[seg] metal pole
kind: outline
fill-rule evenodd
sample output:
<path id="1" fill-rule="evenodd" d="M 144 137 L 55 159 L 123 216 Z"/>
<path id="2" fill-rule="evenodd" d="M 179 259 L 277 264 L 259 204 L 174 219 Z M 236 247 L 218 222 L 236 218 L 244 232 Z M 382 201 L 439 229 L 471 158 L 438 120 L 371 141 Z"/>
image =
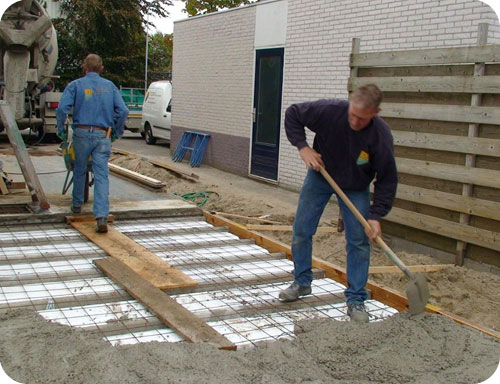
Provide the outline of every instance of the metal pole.
<path id="1" fill-rule="evenodd" d="M 148 65 L 149 37 L 149 27 L 148 23 L 149 19 L 149 12 L 147 12 L 147 16 L 146 21 L 147 21 L 146 30 L 146 43 L 145 62 L 145 81 L 144 90 L 145 94 L 147 92 L 148 84 Z"/>

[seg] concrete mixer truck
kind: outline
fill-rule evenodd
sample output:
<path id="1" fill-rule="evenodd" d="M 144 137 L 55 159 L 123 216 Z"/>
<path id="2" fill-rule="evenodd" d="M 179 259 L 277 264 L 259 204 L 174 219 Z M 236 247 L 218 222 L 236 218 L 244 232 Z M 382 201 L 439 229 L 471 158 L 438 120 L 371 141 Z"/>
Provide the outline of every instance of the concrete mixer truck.
<path id="1" fill-rule="evenodd" d="M 38 135 L 40 139 L 47 135 L 56 135 L 56 125 L 55 114 L 61 94 L 60 92 L 54 92 L 54 72 L 58 57 L 57 35 L 51 20 L 41 5 L 36 0 L 22 0 L 8 7 L 0 21 L 0 100 L 8 101 L 19 128 L 24 129 L 29 128 Z M 0 121 L 0 132 L 5 129 Z"/>

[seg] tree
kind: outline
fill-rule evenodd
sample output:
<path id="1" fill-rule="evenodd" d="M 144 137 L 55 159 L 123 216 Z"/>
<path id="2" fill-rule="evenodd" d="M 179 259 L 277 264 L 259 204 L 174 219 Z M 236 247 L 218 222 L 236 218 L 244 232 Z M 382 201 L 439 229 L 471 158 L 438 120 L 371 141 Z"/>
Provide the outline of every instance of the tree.
<path id="1" fill-rule="evenodd" d="M 82 75 L 81 62 L 88 53 L 98 53 L 103 59 L 104 75 L 111 80 L 118 86 L 142 86 L 144 69 L 145 53 L 145 33 L 144 29 L 147 13 L 164 17 L 168 15 L 167 6 L 172 4 L 172 0 L 62 0 L 61 6 L 62 18 L 53 21 L 59 37 L 59 59 L 56 71 L 61 77 L 57 85 L 61 89 L 71 80 Z"/>
<path id="2" fill-rule="evenodd" d="M 172 66 L 173 39 L 173 35 L 169 34 L 162 34 L 161 32 L 157 32 L 150 37 L 149 44 L 148 67 L 148 71 L 153 75 L 148 77 L 152 80 L 156 80 L 156 76 L 154 76 L 154 72 L 161 74 L 171 72 Z M 159 79 L 165 76 L 159 76 L 158 79 Z"/>
<path id="3" fill-rule="evenodd" d="M 185 11 L 191 16 L 199 15 L 214 12 L 226 8 L 234 8 L 245 4 L 249 4 L 261 0 L 182 0 L 185 4 Z"/>

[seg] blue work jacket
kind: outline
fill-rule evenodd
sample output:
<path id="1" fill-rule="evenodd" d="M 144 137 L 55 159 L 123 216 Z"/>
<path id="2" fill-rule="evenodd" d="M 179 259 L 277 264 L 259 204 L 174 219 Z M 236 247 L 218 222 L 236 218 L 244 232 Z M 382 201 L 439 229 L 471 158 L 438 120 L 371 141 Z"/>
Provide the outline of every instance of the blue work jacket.
<path id="1" fill-rule="evenodd" d="M 102 77 L 97 72 L 89 72 L 83 77 L 75 80 L 68 84 L 64 91 L 59 103 L 57 111 L 57 128 L 59 134 L 64 131 L 64 123 L 68 114 L 73 106 L 73 120 L 72 127 L 74 128 L 80 125 L 87 126 L 94 126 L 106 128 L 111 127 L 112 133 L 119 137 L 123 136 L 124 124 L 128 116 L 129 111 L 125 104 L 117 87 L 110 81 Z"/>

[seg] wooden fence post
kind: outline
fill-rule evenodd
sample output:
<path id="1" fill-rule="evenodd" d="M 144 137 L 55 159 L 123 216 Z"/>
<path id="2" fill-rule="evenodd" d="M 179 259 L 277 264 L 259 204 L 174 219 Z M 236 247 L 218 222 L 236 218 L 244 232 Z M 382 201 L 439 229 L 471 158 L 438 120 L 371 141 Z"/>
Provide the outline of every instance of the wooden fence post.
<path id="1" fill-rule="evenodd" d="M 467 243 L 462 241 L 457 241 L 457 251 L 455 260 L 455 264 L 461 266 L 464 264 L 464 260 L 467 248 Z M 479 46 L 486 45 L 488 32 L 488 23 L 479 23 L 477 45 Z M 468 137 L 478 137 L 479 133 L 479 124 L 471 123 L 468 128 Z M 485 63 L 476 63 L 474 66 L 474 76 L 483 76 L 485 72 Z M 476 154 L 466 154 L 465 165 L 467 167 L 475 167 L 476 163 Z M 473 193 L 473 184 L 463 184 L 462 196 L 471 197 Z M 480 106 L 482 101 L 482 94 L 472 94 L 471 99 L 471 106 Z M 464 224 L 468 225 L 470 221 L 470 215 L 462 213 L 460 215 L 460 224 Z"/>

